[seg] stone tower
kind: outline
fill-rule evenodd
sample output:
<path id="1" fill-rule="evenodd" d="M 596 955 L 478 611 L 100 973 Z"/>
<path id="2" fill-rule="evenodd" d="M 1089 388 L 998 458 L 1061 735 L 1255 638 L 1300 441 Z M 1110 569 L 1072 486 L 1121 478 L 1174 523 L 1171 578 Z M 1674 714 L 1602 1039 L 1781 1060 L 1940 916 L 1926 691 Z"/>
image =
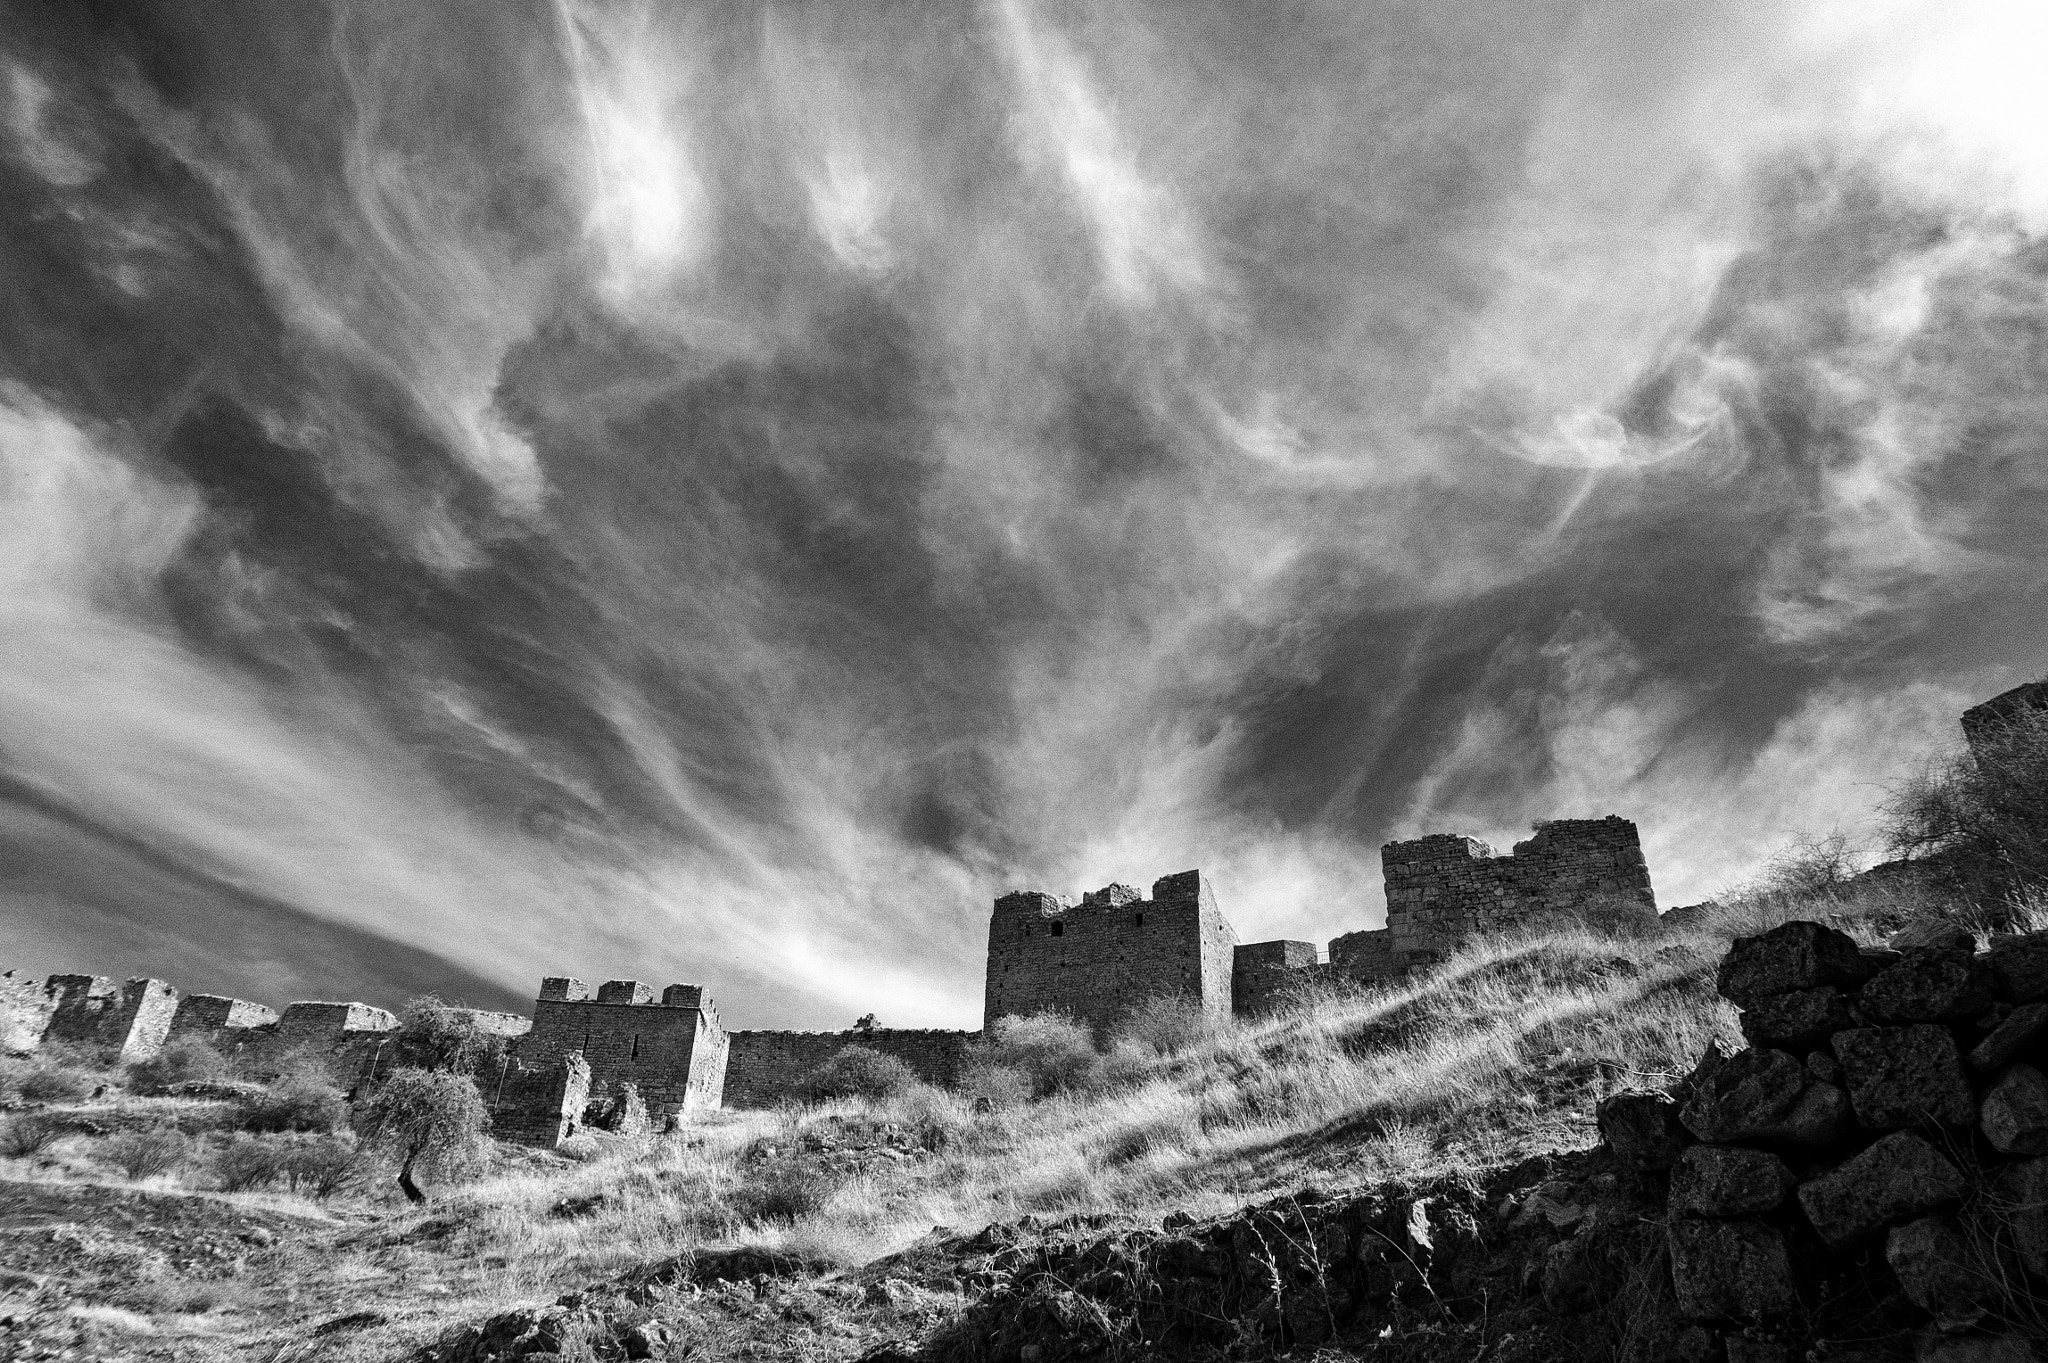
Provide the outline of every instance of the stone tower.
<path id="1" fill-rule="evenodd" d="M 1060 1011 L 1103 1032 L 1134 1006 L 1155 995 L 1189 996 L 1219 1018 L 1230 1016 L 1236 935 L 1199 871 L 1191 870 L 1155 880 L 1149 900 L 1134 887 L 1114 884 L 1085 895 L 1081 904 L 1069 906 L 1048 893 L 1017 891 L 996 899 L 991 917 L 985 992 L 985 1023 L 1002 1016 Z"/>
<path id="2" fill-rule="evenodd" d="M 652 987 L 635 980 L 614 980 L 599 986 L 594 999 L 584 982 L 564 977 L 545 978 L 535 1006 L 532 1029 L 517 1043 L 517 1059 L 527 1066 L 550 1068 L 572 1053 L 580 1053 L 587 1063 L 589 1095 L 612 1094 L 621 1084 L 635 1085 L 651 1116 L 721 1106 L 729 1042 L 715 1007 L 699 985 L 671 984 L 656 1002 Z"/>

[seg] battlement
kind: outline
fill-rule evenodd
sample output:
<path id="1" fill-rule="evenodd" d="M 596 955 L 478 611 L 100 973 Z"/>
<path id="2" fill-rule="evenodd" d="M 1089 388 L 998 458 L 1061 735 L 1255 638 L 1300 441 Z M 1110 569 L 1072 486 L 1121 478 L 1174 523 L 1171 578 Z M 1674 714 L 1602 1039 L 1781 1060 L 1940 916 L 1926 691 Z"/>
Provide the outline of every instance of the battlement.
<path id="1" fill-rule="evenodd" d="M 677 983 L 665 987 L 657 1001 L 653 986 L 635 979 L 608 980 L 593 995 L 584 982 L 568 977 L 546 977 L 535 1003 L 532 1027 L 516 1046 L 520 1062 L 547 1070 L 570 1054 L 581 1055 L 588 1065 L 591 1103 L 617 1101 L 621 1088 L 630 1083 L 651 1112 L 665 1116 L 689 1108 L 721 1106 L 730 1040 L 703 986 Z"/>

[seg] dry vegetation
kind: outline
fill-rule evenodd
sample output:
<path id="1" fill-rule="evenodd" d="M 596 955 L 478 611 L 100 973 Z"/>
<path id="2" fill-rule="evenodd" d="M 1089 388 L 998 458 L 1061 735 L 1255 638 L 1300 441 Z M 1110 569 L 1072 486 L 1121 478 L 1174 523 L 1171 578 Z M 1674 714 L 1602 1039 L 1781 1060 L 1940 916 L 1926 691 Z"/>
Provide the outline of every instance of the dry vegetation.
<path id="1" fill-rule="evenodd" d="M 875 1340 L 930 1327 L 967 1304 L 962 1294 L 837 1290 L 834 1275 L 913 1244 L 935 1228 L 1085 1216 L 1154 1222 L 1166 1213 L 1222 1214 L 1279 1191 L 1422 1180 L 1592 1145 L 1599 1097 L 1686 1072 L 1709 1040 L 1735 1041 L 1732 1011 L 1713 994 L 1710 972 L 1730 937 L 1794 917 L 1824 916 L 1869 940 L 1925 912 L 1962 913 L 1904 882 L 1813 883 L 1782 862 L 1764 883 L 1680 927 L 1626 934 L 1588 925 L 1474 942 L 1429 976 L 1373 989 L 1324 987 L 1256 1024 L 1216 1027 L 1162 1002 L 1101 1052 L 1060 1019 L 1017 1019 L 998 1028 L 960 1092 L 940 1092 L 855 1054 L 813 1078 L 814 1101 L 775 1112 L 705 1114 L 680 1131 L 638 1143 L 589 1134 L 558 1155 L 496 1147 L 467 1181 L 429 1184 L 427 1206 L 407 1208 L 385 1157 L 341 1126 L 336 1094 L 308 1069 L 263 1086 L 240 1083 L 196 1054 L 126 1073 L 78 1053 L 10 1063 L 0 1082 L 14 1111 L 0 1119 L 0 1176 L 18 1204 L 37 1203 L 21 1189 L 138 1189 L 240 1226 L 259 1215 L 269 1238 L 208 1278 L 164 1251 L 108 1258 L 119 1238 L 86 1239 L 28 1274 L 43 1285 L 66 1281 L 64 1328 L 148 1357 L 399 1358 L 451 1324 L 659 1264 L 745 1246 L 814 1262 L 824 1275 L 778 1310 L 677 1286 L 665 1309 L 696 1324 L 701 1356 L 848 1358 Z M 50 1215 L 0 1215 L 0 1236 L 51 1236 Z"/>

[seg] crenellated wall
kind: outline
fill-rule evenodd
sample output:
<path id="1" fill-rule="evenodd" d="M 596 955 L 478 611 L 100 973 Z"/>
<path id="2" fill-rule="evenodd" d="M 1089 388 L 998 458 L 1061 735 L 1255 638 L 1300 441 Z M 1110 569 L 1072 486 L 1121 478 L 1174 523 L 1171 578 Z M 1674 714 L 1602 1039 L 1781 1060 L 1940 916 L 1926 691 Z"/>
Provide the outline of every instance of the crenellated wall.
<path id="1" fill-rule="evenodd" d="M 583 982 L 565 976 L 545 979 L 534 1007 L 533 1027 L 516 1045 L 517 1056 L 527 1064 L 549 1064 L 570 1053 L 580 1053 L 590 1065 L 592 1097 L 604 1096 L 614 1085 L 634 1083 L 657 1122 L 686 1109 L 720 1106 L 729 1041 L 713 1005 L 700 986 L 672 984 L 657 1003 L 651 986 L 635 980 L 612 980 L 599 987 L 594 996 Z"/>

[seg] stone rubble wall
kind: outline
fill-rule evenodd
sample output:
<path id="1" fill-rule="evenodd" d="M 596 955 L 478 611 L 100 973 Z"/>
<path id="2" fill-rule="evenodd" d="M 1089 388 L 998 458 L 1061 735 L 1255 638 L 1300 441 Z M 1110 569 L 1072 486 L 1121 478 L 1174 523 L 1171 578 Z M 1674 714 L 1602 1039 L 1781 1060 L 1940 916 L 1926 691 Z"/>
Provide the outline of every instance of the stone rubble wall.
<path id="1" fill-rule="evenodd" d="M 47 986 L 56 998 L 42 1039 L 106 1048 L 116 1053 L 123 1063 L 146 1059 L 158 1053 L 168 1033 L 178 1004 L 177 990 L 161 980 L 138 977 L 119 985 L 105 977 L 78 975 L 52 975 Z"/>
<path id="2" fill-rule="evenodd" d="M 583 982 L 561 976 L 546 979 L 534 1006 L 533 1026 L 516 1044 L 516 1054 L 528 1065 L 550 1065 L 570 1053 L 580 1053 L 590 1067 L 593 1098 L 607 1097 L 614 1088 L 630 1082 L 659 1121 L 685 1109 L 720 1106 L 730 1040 L 699 986 L 671 985 L 657 1002 L 652 986 L 633 980 L 612 980 L 599 987 L 594 998 Z"/>
<path id="3" fill-rule="evenodd" d="M 1232 1010 L 1235 1015 L 1247 1017 L 1263 1015 L 1277 1008 L 1297 991 L 1304 977 L 1301 972 L 1317 966 L 1317 952 L 1313 943 L 1304 941 L 1275 940 L 1241 945 L 1235 949 L 1232 988 Z"/>
<path id="4" fill-rule="evenodd" d="M 1962 928 L 1932 921 L 1907 928 L 1886 949 L 1867 948 L 1819 922 L 1795 922 L 1735 942 L 1717 972 L 1718 991 L 1739 1008 L 1746 1048 L 1730 1056 L 1712 1048 L 1676 1090 L 1619 1093 L 1599 1105 L 1599 1129 L 1616 1162 L 1662 1189 L 1671 1290 L 1680 1316 L 1705 1328 L 1765 1335 L 1804 1357 L 1803 1323 L 1825 1307 L 1830 1282 L 1863 1281 L 1884 1309 L 1918 1322 L 1918 1358 L 1992 1361 L 2032 1357 L 2010 1332 L 2014 1313 L 2048 1285 L 2048 935 L 1993 935 L 1986 951 Z M 1550 1250 L 1557 1264 L 1598 1257 L 1584 1232 Z"/>
<path id="5" fill-rule="evenodd" d="M 947 1087 L 958 1081 L 972 1045 L 981 1034 L 962 1031 L 882 1028 L 876 1027 L 835 1032 L 739 1031 L 730 1034 L 731 1047 L 724 1078 L 725 1105 L 735 1108 L 768 1108 L 793 1096 L 803 1078 L 849 1046 L 864 1047 L 898 1059 L 928 1083 Z"/>
<path id="6" fill-rule="evenodd" d="M 500 1139 L 550 1150 L 579 1132 L 591 1100 L 591 1068 L 581 1055 L 573 1052 L 548 1063 L 528 1064 L 510 1058 L 494 1080 L 487 1078 L 481 1082 L 492 1118 L 492 1133 Z"/>

